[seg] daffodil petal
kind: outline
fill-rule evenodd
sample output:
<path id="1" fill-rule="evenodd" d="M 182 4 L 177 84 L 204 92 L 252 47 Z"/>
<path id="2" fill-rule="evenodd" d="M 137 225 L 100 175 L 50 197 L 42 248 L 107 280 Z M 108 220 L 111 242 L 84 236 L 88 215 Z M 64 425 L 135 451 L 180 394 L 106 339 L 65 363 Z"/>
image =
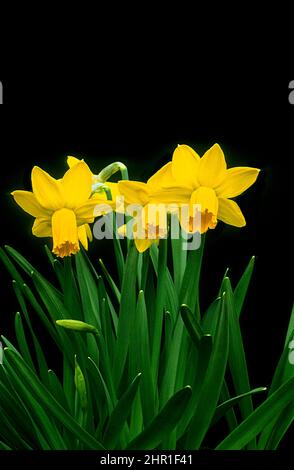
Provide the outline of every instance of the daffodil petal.
<path id="1" fill-rule="evenodd" d="M 246 222 L 241 210 L 236 202 L 232 200 L 223 198 L 219 198 L 219 206 L 217 218 L 227 224 L 232 225 L 238 227 L 242 227 L 246 225 Z"/>
<path id="2" fill-rule="evenodd" d="M 81 243 L 86 250 L 88 250 L 88 240 L 86 228 L 86 224 L 78 227 L 78 238 Z"/>
<path id="3" fill-rule="evenodd" d="M 106 201 L 102 199 L 101 200 L 94 198 L 96 199 L 91 199 L 87 201 L 75 209 L 75 212 L 78 226 L 82 225 L 86 223 L 92 223 L 96 217 L 109 212 L 112 211 L 115 203 L 112 201 Z"/>
<path id="4" fill-rule="evenodd" d="M 34 217 L 44 217 L 50 213 L 50 212 L 45 209 L 41 206 L 37 200 L 35 195 L 32 192 L 20 190 L 16 190 L 11 193 L 15 201 L 24 211 L 28 213 Z"/>
<path id="5" fill-rule="evenodd" d="M 49 210 L 54 211 L 58 210 L 64 206 L 64 200 L 60 183 L 46 172 L 39 167 L 35 166 L 32 171 L 32 184 L 33 192 L 36 198 L 40 205 Z"/>
<path id="6" fill-rule="evenodd" d="M 173 176 L 172 171 L 172 162 L 168 162 L 168 163 L 158 170 L 153 176 L 148 179 L 147 183 L 148 187 L 151 192 L 159 190 L 165 185 L 168 186 L 175 185 L 176 181 Z"/>
<path id="7" fill-rule="evenodd" d="M 200 185 L 208 187 L 213 188 L 217 187 L 225 178 L 226 174 L 226 163 L 225 158 L 223 152 L 221 148 L 218 144 L 214 144 L 203 156 L 200 160 L 199 164 L 199 168 L 198 179 Z"/>
<path id="8" fill-rule="evenodd" d="M 32 232 L 34 236 L 39 237 L 52 237 L 52 233 L 51 218 L 46 218 L 38 217 L 34 222 L 32 229 Z"/>
<path id="9" fill-rule="evenodd" d="M 85 162 L 81 161 L 75 165 L 70 168 L 65 174 L 62 179 L 61 183 L 64 195 L 66 207 L 69 208 L 74 208 L 80 205 L 89 198 L 92 190 L 92 174 L 88 166 Z"/>
<path id="10" fill-rule="evenodd" d="M 260 171 L 260 170 L 256 168 L 246 167 L 236 167 L 227 170 L 225 180 L 216 188 L 217 196 L 224 198 L 230 198 L 235 197 L 239 195 L 249 188 L 256 180 Z"/>
<path id="11" fill-rule="evenodd" d="M 190 147 L 187 145 L 178 145 L 173 154 L 172 163 L 172 174 L 176 181 L 182 185 L 185 185 L 192 190 L 198 186 L 198 171 L 200 159 L 199 155 Z"/>
<path id="12" fill-rule="evenodd" d="M 134 242 L 136 247 L 140 254 L 146 251 L 152 244 L 155 240 L 147 239 L 139 239 L 135 238 Z"/>
<path id="13" fill-rule="evenodd" d="M 166 188 L 153 192 L 150 197 L 150 203 L 179 204 L 184 204 L 189 202 L 191 195 L 191 189 L 185 186 L 173 186 L 175 187 Z"/>
<path id="14" fill-rule="evenodd" d="M 135 181 L 118 181 L 118 187 L 119 193 L 124 196 L 126 205 L 133 204 L 138 204 L 144 206 L 149 202 L 149 192 L 147 184 Z"/>
<path id="15" fill-rule="evenodd" d="M 82 161 L 84 161 L 72 156 L 68 156 L 67 159 L 67 163 L 69 167 L 70 168 L 71 168 Z"/>

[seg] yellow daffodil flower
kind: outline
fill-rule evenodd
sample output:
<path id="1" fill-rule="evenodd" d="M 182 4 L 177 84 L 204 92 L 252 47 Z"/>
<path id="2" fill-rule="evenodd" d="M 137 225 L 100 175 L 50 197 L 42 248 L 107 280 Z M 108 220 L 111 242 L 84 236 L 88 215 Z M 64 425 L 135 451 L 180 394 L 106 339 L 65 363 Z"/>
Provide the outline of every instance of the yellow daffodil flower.
<path id="1" fill-rule="evenodd" d="M 245 219 L 237 203 L 230 199 L 241 194 L 255 182 L 260 170 L 256 168 L 244 167 L 227 168 L 225 157 L 220 146 L 216 143 L 201 158 L 192 148 L 186 145 L 179 145 L 174 152 L 169 175 L 169 182 L 163 184 L 162 199 L 166 202 L 183 204 L 189 204 L 189 218 L 179 219 L 183 227 L 187 232 L 195 231 L 194 221 L 200 208 L 201 214 L 201 226 L 195 229 L 203 233 L 210 229 L 215 228 L 218 220 L 237 227 L 242 227 L 246 225 Z"/>
<path id="2" fill-rule="evenodd" d="M 78 231 L 79 239 L 82 244 L 87 251 L 88 248 L 88 240 L 92 242 L 93 236 L 91 230 L 88 224 L 78 227 Z M 118 184 L 107 181 L 106 186 L 110 190 L 111 196 L 111 201 L 116 201 L 120 196 L 118 189 Z M 84 159 L 79 159 L 73 156 L 67 156 L 67 163 L 70 169 L 76 165 L 80 163 Z M 101 188 L 100 192 L 96 192 L 91 195 L 91 199 L 107 200 L 107 195 L 105 191 Z M 92 188 L 96 181 L 96 175 L 92 174 Z M 117 211 L 121 211 L 121 205 L 118 204 Z M 97 213 L 96 216 L 102 215 L 102 213 Z"/>
<path id="3" fill-rule="evenodd" d="M 166 238 L 167 234 L 167 229 L 166 212 L 163 204 L 162 206 L 156 207 L 152 204 L 147 204 L 143 207 L 141 207 L 136 211 L 136 215 L 132 222 L 132 234 L 129 234 L 127 230 L 127 225 L 119 226 L 118 233 L 124 237 L 133 237 L 137 250 L 141 253 L 145 252 L 153 243 L 158 244 L 161 238 Z"/>
<path id="4" fill-rule="evenodd" d="M 35 166 L 32 171 L 32 192 L 28 191 L 17 190 L 12 193 L 14 199 L 21 208 L 36 219 L 33 225 L 32 232 L 36 237 L 53 237 L 53 252 L 58 256 L 62 257 L 77 253 L 79 250 L 79 236 L 85 244 L 83 237 L 87 236 L 87 227 L 81 230 L 80 227 L 93 222 L 96 215 L 95 211 L 95 207 L 100 203 L 105 205 L 105 200 L 90 199 L 92 188 L 92 175 L 86 163 L 81 161 L 68 170 L 60 181 L 56 180 L 39 167 Z M 111 201 L 107 201 L 108 207 L 113 205 Z"/>
<path id="5" fill-rule="evenodd" d="M 125 209 L 128 213 L 130 207 L 136 211 L 135 205 L 137 205 L 139 214 L 136 214 L 136 222 L 133 226 L 133 236 L 137 250 L 141 253 L 145 251 L 150 247 L 152 243 L 158 243 L 160 238 L 165 238 L 167 234 L 166 214 L 166 210 L 164 202 L 164 194 L 162 194 L 162 186 L 169 183 L 172 176 L 171 171 L 171 161 L 156 173 L 145 183 L 134 181 L 119 181 L 118 186 L 119 193 L 124 196 Z M 118 231 L 123 236 L 127 236 L 127 226 L 121 226 Z"/>

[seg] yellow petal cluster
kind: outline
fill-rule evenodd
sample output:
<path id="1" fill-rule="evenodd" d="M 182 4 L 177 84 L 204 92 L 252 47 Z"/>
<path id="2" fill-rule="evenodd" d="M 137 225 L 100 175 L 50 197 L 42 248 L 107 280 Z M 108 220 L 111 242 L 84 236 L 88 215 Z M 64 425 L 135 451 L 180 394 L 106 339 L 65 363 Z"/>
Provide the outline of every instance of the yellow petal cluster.
<path id="1" fill-rule="evenodd" d="M 146 210 L 150 204 L 164 204 L 167 212 L 173 212 L 172 207 L 188 208 L 187 212 L 179 211 L 179 220 L 183 229 L 187 232 L 192 233 L 198 231 L 202 234 L 208 230 L 216 227 L 218 220 L 237 227 L 242 227 L 246 225 L 245 219 L 237 203 L 231 199 L 241 194 L 255 182 L 260 170 L 256 168 L 246 167 L 237 167 L 228 169 L 223 151 L 219 145 L 215 143 L 201 158 L 189 145 L 178 145 L 173 154 L 172 161 L 163 166 L 157 173 L 150 178 L 146 184 L 140 182 L 130 181 L 119 182 L 119 191 L 125 198 L 127 204 L 141 204 Z M 143 251 L 149 247 L 154 241 L 146 238 L 142 240 L 135 240 L 138 250 Z M 163 234 L 166 227 L 162 230 L 159 225 L 155 231 L 158 235 L 156 241 L 160 238 L 159 233 Z M 182 213 L 189 214 L 183 217 Z"/>
<path id="2" fill-rule="evenodd" d="M 228 168 L 223 151 L 218 144 L 214 144 L 201 158 L 189 145 L 178 145 L 173 154 L 172 160 L 155 173 L 146 183 L 124 180 L 117 183 L 99 182 L 99 175 L 94 175 L 84 161 L 71 156 L 67 160 L 69 168 L 61 180 L 56 180 L 38 166 L 32 169 L 32 192 L 17 190 L 12 193 L 15 200 L 23 209 L 35 218 L 32 231 L 36 237 L 53 237 L 53 253 L 61 257 L 77 253 L 81 243 L 87 250 L 88 240 L 92 240 L 92 233 L 88 224 L 93 222 L 95 217 L 102 215 L 112 208 L 119 212 L 131 215 L 133 219 L 132 233 L 138 252 L 144 252 L 152 244 L 167 236 L 167 213 L 176 211 L 181 225 L 186 232 L 193 233 L 197 231 L 203 233 L 216 227 L 218 220 L 237 227 L 242 227 L 246 225 L 245 219 L 238 205 L 232 198 L 240 195 L 255 182 L 260 170 L 256 168 L 246 167 Z M 120 234 L 129 236 L 128 227 L 124 225 L 119 228 Z"/>
<path id="3" fill-rule="evenodd" d="M 17 190 L 12 193 L 13 198 L 21 208 L 35 218 L 32 230 L 33 234 L 38 237 L 53 237 L 53 252 L 60 257 L 68 256 L 79 252 L 79 239 L 87 248 L 87 239 L 91 237 L 90 229 L 86 224 L 94 222 L 94 211 L 96 206 L 100 203 L 105 203 L 105 199 L 91 199 L 92 189 L 92 174 L 87 164 L 83 161 L 79 161 L 68 170 L 61 180 L 57 180 L 40 168 L 36 166 L 33 168 L 31 177 L 32 183 L 32 192 L 28 191 Z M 110 200 L 109 205 L 113 205 Z"/>

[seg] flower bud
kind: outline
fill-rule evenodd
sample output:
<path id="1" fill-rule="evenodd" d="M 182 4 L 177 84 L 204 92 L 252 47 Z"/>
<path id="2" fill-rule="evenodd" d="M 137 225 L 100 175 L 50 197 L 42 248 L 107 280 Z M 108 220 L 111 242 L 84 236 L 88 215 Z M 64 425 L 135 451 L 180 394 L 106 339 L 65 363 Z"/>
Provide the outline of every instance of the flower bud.
<path id="1" fill-rule="evenodd" d="M 68 319 L 64 319 L 66 320 L 57 320 L 56 323 L 58 326 L 75 331 L 86 333 L 89 333 L 98 334 L 98 331 L 94 326 L 84 322 L 76 320 Z"/>

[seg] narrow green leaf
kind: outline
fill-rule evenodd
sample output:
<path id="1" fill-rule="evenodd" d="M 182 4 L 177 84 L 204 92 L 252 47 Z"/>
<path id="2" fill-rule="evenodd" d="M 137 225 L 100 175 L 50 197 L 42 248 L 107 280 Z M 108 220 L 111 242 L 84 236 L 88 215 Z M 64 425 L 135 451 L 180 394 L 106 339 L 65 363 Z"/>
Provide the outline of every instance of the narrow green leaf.
<path id="1" fill-rule="evenodd" d="M 41 431 L 48 442 L 52 450 L 66 450 L 65 443 L 54 422 L 48 415 L 42 406 L 22 380 L 21 374 L 19 374 L 19 369 L 13 367 L 13 366 L 10 362 L 10 354 L 14 356 L 17 360 L 21 362 L 26 369 L 30 372 L 31 376 L 35 376 L 37 378 L 35 375 L 22 360 L 19 356 L 15 354 L 12 350 L 6 349 L 6 361 L 5 365 L 14 384 L 26 406 L 29 411 L 32 418 Z"/>
<path id="2" fill-rule="evenodd" d="M 31 446 L 27 443 L 17 431 L 11 423 L 11 422 L 4 409 L 0 406 L 1 426 L 0 435 L 6 440 L 8 440 L 8 443 L 12 446 L 14 450 L 18 450 L 23 449 L 28 450 L 32 450 Z"/>
<path id="3" fill-rule="evenodd" d="M 134 400 L 137 393 L 141 377 L 141 373 L 139 373 L 132 382 L 126 391 L 119 400 L 112 412 L 109 419 L 105 432 L 103 442 L 106 448 L 113 449 L 120 437 L 121 432 L 127 419 L 130 415 Z"/>
<path id="4" fill-rule="evenodd" d="M 168 309 L 172 315 L 173 321 L 176 321 L 176 317 L 178 313 L 179 304 L 178 295 L 175 288 L 171 275 L 166 265 L 165 273 L 166 289 L 166 305 Z M 149 251 L 150 252 L 150 256 L 155 273 L 158 278 L 158 258 L 159 252 L 158 247 L 154 244 L 152 244 Z M 150 297 L 146 295 L 146 301 Z M 148 290 L 148 283 L 146 287 Z"/>
<path id="5" fill-rule="evenodd" d="M 31 393 L 37 398 L 39 403 L 43 405 L 51 414 L 53 416 L 70 431 L 90 449 L 103 450 L 103 446 L 79 425 L 76 422 L 53 397 L 26 365 L 19 356 L 10 349 L 6 349 L 5 352 L 7 359 L 11 365 L 11 370 L 15 370 L 20 383 L 24 384 L 24 386 L 31 390 Z"/>
<path id="6" fill-rule="evenodd" d="M 285 383 L 266 400 L 244 421 L 230 434 L 217 446 L 216 450 L 238 450 L 242 449 L 262 431 L 264 427 L 272 421 L 274 417 L 280 414 L 289 404 L 293 402 L 294 378 L 292 378 Z"/>
<path id="7" fill-rule="evenodd" d="M 123 280 L 122 286 L 119 319 L 117 330 L 117 339 L 114 363 L 114 377 L 116 386 L 118 386 L 123 373 L 129 346 L 130 335 L 133 327 L 136 310 L 136 289 L 137 263 L 138 253 L 133 241 L 131 241 L 127 257 Z"/>
<path id="8" fill-rule="evenodd" d="M 153 419 L 155 412 L 155 387 L 151 371 L 150 345 L 149 338 L 148 318 L 145 301 L 144 292 L 140 291 L 138 298 L 136 317 L 136 334 L 138 346 L 138 367 L 142 372 L 140 388 L 142 406 L 144 421 L 145 425 Z"/>
<path id="9" fill-rule="evenodd" d="M 57 376 L 53 370 L 49 369 L 48 371 L 49 383 L 49 389 L 51 393 L 54 397 L 60 404 L 60 405 L 64 408 L 69 412 L 70 412 L 69 405 L 63 389 L 61 384 Z"/>
<path id="10" fill-rule="evenodd" d="M 212 302 L 206 311 L 202 319 L 201 324 L 204 334 L 210 334 L 214 336 L 216 329 L 219 316 L 220 309 L 221 303 L 221 297 L 218 297 Z"/>
<path id="11" fill-rule="evenodd" d="M 212 336 L 206 334 L 201 337 L 198 349 L 193 348 L 194 355 L 191 369 L 193 370 L 193 374 L 191 374 L 192 396 L 190 401 L 181 419 L 177 428 L 177 436 L 180 441 L 180 445 L 181 449 L 185 445 L 185 441 L 187 437 L 188 426 L 193 418 L 200 397 L 200 393 L 207 371 L 210 362 L 213 344 Z"/>
<path id="12" fill-rule="evenodd" d="M 76 320 L 83 320 L 83 313 L 81 304 L 81 300 L 73 267 L 71 257 L 64 257 L 64 264 L 63 269 L 60 263 L 59 263 L 62 270 L 61 274 L 62 282 L 63 293 L 64 303 L 67 310 L 70 313 L 70 317 Z"/>
<path id="13" fill-rule="evenodd" d="M 27 284 L 23 284 L 22 286 L 22 290 L 29 303 L 30 303 L 33 308 L 38 315 L 43 324 L 50 335 L 54 340 L 56 344 L 60 345 L 60 341 L 57 334 L 55 329 L 51 323 L 43 309 L 35 297 L 33 293 L 29 287 L 28 288 Z"/>
<path id="14" fill-rule="evenodd" d="M 33 371 L 35 371 L 35 369 L 33 361 L 31 356 L 30 351 L 25 334 L 22 322 L 21 316 L 19 312 L 17 312 L 15 316 L 15 328 L 16 336 L 21 354 L 26 362 L 30 366 Z"/>
<path id="15" fill-rule="evenodd" d="M 195 313 L 197 321 L 200 321 L 199 289 L 200 274 L 203 254 L 205 241 L 205 236 L 201 236 L 201 243 L 199 248 L 190 251 L 187 260 L 185 272 L 182 283 L 180 295 L 180 304 L 184 304 L 188 305 L 192 312 Z"/>
<path id="16" fill-rule="evenodd" d="M 227 276 L 224 281 L 224 289 L 226 294 L 225 299 L 228 311 L 230 340 L 229 343 L 229 367 L 231 372 L 235 390 L 238 395 L 246 393 L 250 391 L 249 374 L 248 374 L 246 357 L 243 345 L 243 341 L 240 327 L 235 307 L 235 301 L 229 278 Z M 253 405 L 250 393 L 247 397 L 240 402 L 240 408 L 243 419 L 246 419 L 253 411 Z M 256 443 L 252 442 L 250 446 L 252 450 L 256 449 Z"/>
<path id="17" fill-rule="evenodd" d="M 120 303 L 121 299 L 121 294 L 113 279 L 109 273 L 102 260 L 103 259 L 99 259 L 99 262 L 106 279 L 112 291 L 113 292 L 118 303 Z"/>
<path id="18" fill-rule="evenodd" d="M 7 270 L 10 274 L 14 280 L 15 280 L 21 285 L 22 285 L 24 281 L 23 279 L 16 269 L 14 265 L 11 261 L 10 259 L 2 248 L 0 248 L 0 258 Z"/>
<path id="19" fill-rule="evenodd" d="M 278 447 L 281 441 L 290 427 L 294 420 L 294 403 L 290 403 L 283 411 L 274 422 L 274 424 L 271 428 L 271 433 L 263 449 L 270 450 L 276 450 Z"/>
<path id="20" fill-rule="evenodd" d="M 157 286 L 155 304 L 155 308 L 154 325 L 152 337 L 152 342 L 151 346 L 152 350 L 151 355 L 151 366 L 153 378 L 155 383 L 157 382 L 158 370 L 159 368 L 160 350 L 162 334 L 163 321 L 164 309 L 166 301 L 166 276 L 167 254 L 167 239 L 161 239 L 159 243 L 158 273 Z"/>
<path id="21" fill-rule="evenodd" d="M 233 408 L 231 408 L 226 412 L 225 417 L 230 431 L 231 431 L 236 428 L 238 424 L 235 412 Z M 226 382 L 226 380 L 225 379 L 220 393 L 220 401 L 224 402 L 229 400 L 232 398 L 231 397 L 228 386 Z"/>
<path id="22" fill-rule="evenodd" d="M 170 340 L 170 347 L 168 352 L 167 359 L 163 372 L 162 381 L 159 383 L 160 387 L 159 403 L 160 407 L 164 406 L 166 403 L 174 393 L 176 388 L 176 381 L 180 351 L 181 351 L 182 339 L 184 325 L 180 315 L 178 313 L 178 317 L 173 329 L 172 336 Z"/>
<path id="23" fill-rule="evenodd" d="M 5 248 L 16 262 L 33 280 L 38 292 L 43 291 L 42 300 L 46 298 L 50 299 L 51 302 L 56 304 L 56 308 L 60 308 L 60 301 L 62 300 L 62 296 L 59 290 L 57 289 L 47 280 L 19 253 L 14 249 L 8 246 L 5 247 Z M 16 279 L 19 283 L 19 274 Z M 23 280 L 20 284 L 21 285 L 23 284 Z"/>
<path id="24" fill-rule="evenodd" d="M 191 398 L 191 387 L 188 386 L 174 394 L 167 403 L 149 425 L 145 428 L 141 434 L 140 434 L 127 445 L 127 449 L 146 450 L 150 450 L 155 448 L 166 438 L 167 434 L 171 433 L 178 423 Z"/>
<path id="25" fill-rule="evenodd" d="M 6 250 L 9 254 L 25 272 L 30 276 L 32 271 L 34 271 L 39 274 L 37 270 L 32 266 L 32 264 L 27 261 L 18 251 L 11 247 L 7 245 L 5 245 L 5 248 Z"/>
<path id="26" fill-rule="evenodd" d="M 77 276 L 83 308 L 84 316 L 83 320 L 87 323 L 91 324 L 99 330 L 101 329 L 100 315 L 99 308 L 98 292 L 97 288 L 96 283 L 85 259 L 86 255 L 84 255 L 81 251 L 75 255 L 75 257 Z M 68 314 L 67 318 L 71 316 Z"/>
<path id="27" fill-rule="evenodd" d="M 13 449 L 7 445 L 2 441 L 0 441 L 0 450 L 8 451 Z"/>
<path id="28" fill-rule="evenodd" d="M 211 423 L 211 426 L 215 425 L 231 408 L 237 404 L 243 399 L 249 395 L 252 395 L 266 391 L 268 389 L 265 387 L 260 387 L 250 391 L 232 398 L 224 402 L 217 406 L 216 410 Z"/>
<path id="29" fill-rule="evenodd" d="M 293 318 L 293 311 L 289 323 L 288 331 L 287 332 L 285 345 L 274 374 L 271 385 L 269 391 L 269 396 L 276 390 L 285 382 L 290 378 L 294 376 L 294 367 L 293 363 L 290 359 L 293 354 L 291 346 L 294 339 L 294 330 L 291 332 L 289 331 L 292 326 Z M 283 436 L 279 433 L 275 433 L 276 421 L 281 419 L 277 416 L 263 431 L 260 437 L 258 445 L 259 448 L 263 449 L 267 447 L 267 445 L 274 446 L 278 444 Z M 290 421 L 289 426 L 291 423 L 291 413 L 290 411 L 290 418 L 286 410 L 284 411 L 285 417 L 285 422 L 282 424 L 282 428 L 287 427 L 287 423 Z M 277 437 L 270 438 L 271 435 L 276 435 Z M 270 443 L 266 443 L 270 440 Z M 291 409 L 291 406 L 288 407 Z"/>
<path id="30" fill-rule="evenodd" d="M 229 273 L 230 269 L 228 268 L 226 268 L 224 275 L 222 279 L 222 280 L 218 293 L 218 297 L 221 297 L 224 291 L 224 282 L 227 277 L 229 277 Z"/>
<path id="31" fill-rule="evenodd" d="M 121 240 L 118 236 L 117 238 L 116 228 L 113 232 L 114 234 L 113 239 L 113 243 L 115 256 L 117 267 L 120 283 L 120 285 L 122 285 L 125 266 L 125 262 L 124 257 L 121 246 Z M 112 214 L 113 218 L 113 226 L 116 227 L 116 214 L 114 213 Z"/>
<path id="32" fill-rule="evenodd" d="M 13 281 L 13 287 L 20 306 L 31 334 L 33 341 L 37 359 L 39 370 L 40 376 L 43 383 L 47 384 L 47 372 L 48 368 L 46 360 L 42 349 L 36 335 L 35 334 L 31 322 L 30 316 L 28 313 L 24 297 L 19 285 L 16 281 Z"/>
<path id="33" fill-rule="evenodd" d="M 190 309 L 187 305 L 183 305 L 180 307 L 180 311 L 182 318 L 182 319 L 191 338 L 196 347 L 199 347 L 199 343 L 201 338 L 204 334 L 200 325 L 197 321 L 195 317 L 192 313 Z"/>
<path id="34" fill-rule="evenodd" d="M 109 309 L 110 317 L 106 317 L 107 328 L 111 328 L 108 332 L 108 335 L 111 331 L 114 335 L 116 335 L 118 322 L 118 315 L 108 294 L 105 286 L 104 281 L 101 276 L 98 276 L 97 282 L 98 284 L 98 291 L 100 304 L 102 301 L 102 299 L 106 299 L 107 305 L 107 309 L 105 310 Z M 106 329 L 105 331 L 105 325 L 102 324 L 103 331 L 105 336 Z M 110 336 L 114 336 L 111 333 Z M 101 317 L 101 321 L 102 323 L 102 319 Z"/>
<path id="35" fill-rule="evenodd" d="M 1 405 L 9 417 L 9 421 L 17 431 L 19 435 L 23 436 L 33 448 L 37 446 L 38 436 L 32 420 L 31 416 L 23 402 L 16 393 L 15 389 L 12 384 L 11 379 L 8 374 L 8 373 L 3 366 L 0 371 L 4 372 L 5 384 L 0 382 L 0 399 Z"/>
<path id="36" fill-rule="evenodd" d="M 285 342 L 285 347 L 288 347 L 291 339 L 294 335 L 294 303 L 293 306 L 292 310 L 288 327 Z"/>
<path id="37" fill-rule="evenodd" d="M 45 307 L 54 323 L 58 320 L 70 318 L 70 315 L 65 306 L 63 296 L 58 290 L 54 288 L 44 279 L 35 272 L 31 273 L 33 281 Z M 84 347 L 84 343 L 80 337 L 76 335 L 75 337 L 69 337 L 66 331 L 59 327 L 57 332 L 56 328 L 53 328 L 51 322 L 46 322 L 46 328 L 49 329 L 51 335 L 62 352 L 67 355 L 70 361 L 76 352 L 82 357 L 81 351 Z M 34 307 L 36 311 L 40 309 L 39 305 L 33 297 L 30 301 L 34 303 Z M 43 311 L 41 309 L 39 315 L 42 316 Z"/>
<path id="38" fill-rule="evenodd" d="M 104 395 L 106 400 L 108 410 L 108 414 L 112 414 L 111 413 L 114 407 L 114 397 L 111 397 L 111 395 L 106 384 L 102 375 L 98 367 L 90 357 L 88 357 L 89 364 L 89 369 L 91 374 L 94 379 L 96 384 L 98 384 L 99 391 L 100 390 L 104 390 L 102 391 L 104 392 L 100 393 L 100 396 Z"/>
<path id="39" fill-rule="evenodd" d="M 179 238 L 171 238 L 171 242 L 173 262 L 173 275 L 175 287 L 176 290 L 179 294 L 186 267 L 187 257 L 187 250 L 183 248 L 183 240 L 179 232 Z M 179 224 L 177 215 L 171 213 L 171 223 L 174 228 L 176 225 L 179 229 Z"/>
<path id="40" fill-rule="evenodd" d="M 222 298 L 222 307 L 218 322 L 211 355 L 207 371 L 205 375 L 203 384 L 201 388 L 196 409 L 189 426 L 187 434 L 187 438 L 185 444 L 185 449 L 198 449 L 200 446 L 206 434 L 215 411 L 224 379 L 226 369 L 229 347 L 229 338 L 228 315 L 224 294 Z"/>
<path id="41" fill-rule="evenodd" d="M 236 313 L 238 317 L 240 316 L 247 292 L 253 272 L 255 261 L 255 256 L 253 256 L 249 262 L 249 263 L 238 283 L 234 291 L 234 295 L 235 303 Z"/>

